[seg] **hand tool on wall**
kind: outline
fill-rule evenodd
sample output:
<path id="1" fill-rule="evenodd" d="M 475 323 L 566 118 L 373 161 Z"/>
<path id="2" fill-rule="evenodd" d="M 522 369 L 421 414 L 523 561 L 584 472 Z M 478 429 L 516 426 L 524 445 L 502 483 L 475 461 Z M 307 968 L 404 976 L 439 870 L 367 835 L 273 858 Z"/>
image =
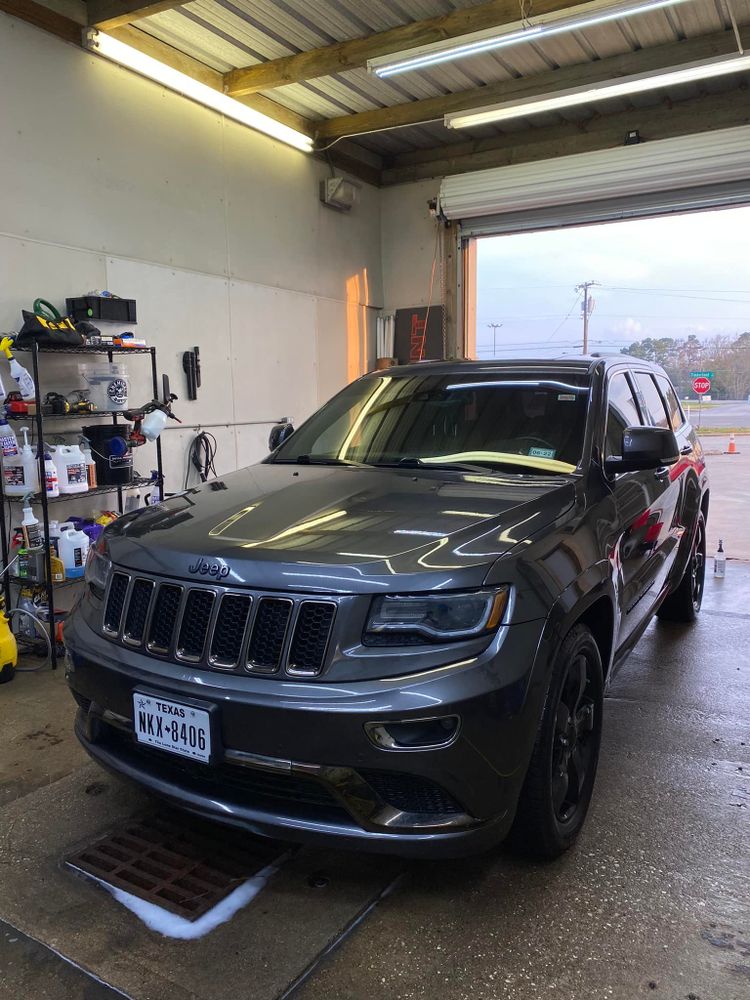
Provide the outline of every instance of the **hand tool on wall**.
<path id="1" fill-rule="evenodd" d="M 183 353 L 183 369 L 186 373 L 187 385 L 187 396 L 189 400 L 197 400 L 197 388 L 200 384 L 200 365 L 198 348 L 194 349 Z"/>

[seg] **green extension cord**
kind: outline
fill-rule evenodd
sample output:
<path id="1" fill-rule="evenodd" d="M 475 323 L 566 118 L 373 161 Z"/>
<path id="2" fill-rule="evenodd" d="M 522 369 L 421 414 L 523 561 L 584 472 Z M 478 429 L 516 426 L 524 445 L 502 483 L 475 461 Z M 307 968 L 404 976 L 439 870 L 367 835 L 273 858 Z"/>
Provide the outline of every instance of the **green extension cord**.
<path id="1" fill-rule="evenodd" d="M 47 301 L 41 298 L 34 299 L 33 310 L 35 314 L 42 316 L 47 319 L 55 321 L 62 319 L 61 315 L 54 305 Z"/>

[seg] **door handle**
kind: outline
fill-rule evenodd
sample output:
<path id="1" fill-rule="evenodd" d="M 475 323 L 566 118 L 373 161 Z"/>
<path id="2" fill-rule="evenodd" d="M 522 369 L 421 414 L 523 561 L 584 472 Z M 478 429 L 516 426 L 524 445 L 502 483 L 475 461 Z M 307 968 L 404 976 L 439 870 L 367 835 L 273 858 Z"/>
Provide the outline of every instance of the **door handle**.
<path id="1" fill-rule="evenodd" d="M 660 467 L 655 470 L 654 473 L 655 478 L 661 481 L 668 479 L 670 471 L 668 467 Z"/>
<path id="2" fill-rule="evenodd" d="M 692 454 L 693 450 L 693 446 L 690 444 L 685 444 L 680 450 L 680 455 L 685 456 Z"/>

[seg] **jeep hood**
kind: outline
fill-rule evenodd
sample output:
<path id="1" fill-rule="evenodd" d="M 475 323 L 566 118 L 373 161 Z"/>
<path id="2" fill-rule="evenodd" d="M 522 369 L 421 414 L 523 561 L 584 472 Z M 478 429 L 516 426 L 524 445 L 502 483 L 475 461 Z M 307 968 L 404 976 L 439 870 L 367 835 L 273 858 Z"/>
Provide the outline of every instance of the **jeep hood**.
<path id="1" fill-rule="evenodd" d="M 476 475 L 451 471 L 296 465 L 261 463 L 208 483 L 113 523 L 106 535 L 113 561 L 120 566 L 164 576 L 264 589 L 359 593 L 480 586 L 494 563 L 519 543 L 561 517 L 573 505 L 575 493 L 572 478 L 509 475 L 491 472 Z"/>

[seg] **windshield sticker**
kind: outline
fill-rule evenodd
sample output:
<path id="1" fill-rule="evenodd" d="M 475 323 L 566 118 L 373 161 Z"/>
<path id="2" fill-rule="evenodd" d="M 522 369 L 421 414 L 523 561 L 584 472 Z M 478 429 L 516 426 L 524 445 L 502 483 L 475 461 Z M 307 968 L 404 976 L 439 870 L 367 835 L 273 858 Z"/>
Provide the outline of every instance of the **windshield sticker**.
<path id="1" fill-rule="evenodd" d="M 555 449 L 544 448 L 540 447 L 531 447 L 528 454 L 531 457 L 550 459 L 554 459 L 556 453 Z"/>
<path id="2" fill-rule="evenodd" d="M 569 393 L 560 393 L 557 397 L 557 401 L 576 401 L 576 395 Z"/>

